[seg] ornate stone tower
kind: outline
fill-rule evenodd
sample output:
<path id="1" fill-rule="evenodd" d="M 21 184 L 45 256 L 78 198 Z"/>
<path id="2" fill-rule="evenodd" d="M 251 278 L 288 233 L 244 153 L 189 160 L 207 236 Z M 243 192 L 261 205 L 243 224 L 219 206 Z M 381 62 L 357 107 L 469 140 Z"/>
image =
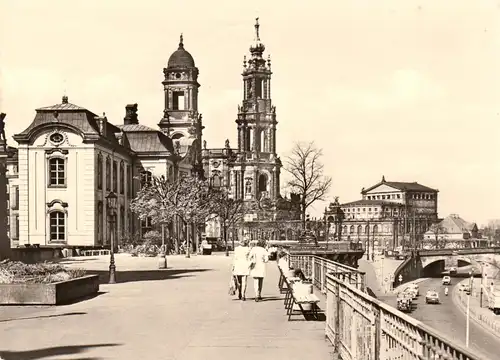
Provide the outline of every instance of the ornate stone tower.
<path id="1" fill-rule="evenodd" d="M 162 83 L 164 87 L 165 99 L 164 113 L 163 117 L 158 125 L 160 129 L 174 140 L 180 139 L 184 137 L 195 137 L 201 142 L 203 129 L 201 116 L 198 112 L 198 90 L 200 86 L 197 80 L 199 72 L 190 53 L 184 49 L 183 36 L 181 33 L 178 49 L 169 57 L 167 68 L 163 68 L 164 80 Z"/>
<path id="2" fill-rule="evenodd" d="M 258 200 L 265 196 L 273 201 L 280 198 L 280 174 L 281 162 L 277 155 L 276 144 L 276 110 L 271 101 L 271 61 L 269 56 L 267 60 L 263 58 L 265 47 L 260 38 L 258 17 L 255 26 L 255 41 L 250 47 L 250 59 L 244 58 L 243 68 L 243 98 L 242 105 L 238 107 L 238 117 L 236 121 L 238 130 L 238 158 L 234 165 L 233 178 L 233 191 L 237 198 L 248 200 Z"/>

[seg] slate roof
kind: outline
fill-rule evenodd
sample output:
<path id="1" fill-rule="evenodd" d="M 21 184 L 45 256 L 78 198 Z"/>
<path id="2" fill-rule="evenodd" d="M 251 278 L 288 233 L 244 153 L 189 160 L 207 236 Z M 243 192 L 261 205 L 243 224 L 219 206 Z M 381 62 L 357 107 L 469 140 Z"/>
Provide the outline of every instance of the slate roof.
<path id="1" fill-rule="evenodd" d="M 359 206 L 368 205 L 366 206 L 373 205 L 400 205 L 400 204 L 392 202 L 380 200 L 374 200 L 363 199 L 355 201 L 346 203 L 340 205 L 341 207 L 348 206 Z"/>
<path id="2" fill-rule="evenodd" d="M 171 139 L 160 131 L 141 124 L 115 125 L 106 121 L 106 127 L 105 136 L 101 135 L 98 123 L 96 119 L 97 115 L 83 107 L 69 103 L 67 96 L 63 96 L 62 103 L 36 109 L 36 114 L 34 120 L 25 130 L 18 134 L 14 135 L 14 139 L 18 142 L 27 142 L 36 130 L 40 127 L 47 125 L 65 124 L 82 133 L 84 137 L 92 138 L 93 140 L 104 139 L 115 144 L 119 144 L 120 134 L 123 134 L 123 149 L 127 148 L 138 154 L 146 154 L 157 153 L 158 155 L 167 156 L 175 153 L 174 145 Z"/>
<path id="3" fill-rule="evenodd" d="M 401 191 L 407 191 L 414 192 L 412 191 L 419 192 L 417 191 L 424 192 L 438 192 L 438 190 L 429 187 L 415 182 L 404 182 L 386 181 L 384 176 L 380 182 L 366 189 L 363 189 L 361 193 L 365 194 L 370 191 L 381 185 L 386 185 L 394 188 Z"/>

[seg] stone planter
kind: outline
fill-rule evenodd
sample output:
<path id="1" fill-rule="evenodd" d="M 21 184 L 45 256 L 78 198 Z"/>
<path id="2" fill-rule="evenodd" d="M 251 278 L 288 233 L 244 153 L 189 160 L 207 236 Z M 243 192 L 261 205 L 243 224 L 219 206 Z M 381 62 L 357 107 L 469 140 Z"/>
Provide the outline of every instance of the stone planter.
<path id="1" fill-rule="evenodd" d="M 57 305 L 67 303 L 77 299 L 97 294 L 99 290 L 99 275 L 88 275 L 83 277 L 50 284 L 0 284 L 0 305 Z"/>

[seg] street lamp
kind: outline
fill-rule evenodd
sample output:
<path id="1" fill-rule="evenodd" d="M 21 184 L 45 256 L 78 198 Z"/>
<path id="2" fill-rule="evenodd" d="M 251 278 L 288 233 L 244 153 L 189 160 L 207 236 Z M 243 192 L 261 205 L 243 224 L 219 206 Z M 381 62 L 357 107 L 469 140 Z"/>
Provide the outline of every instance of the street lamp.
<path id="1" fill-rule="evenodd" d="M 466 319 L 466 347 L 469 347 L 469 343 L 470 323 L 470 298 L 472 295 L 472 286 L 473 274 L 472 270 L 468 272 L 470 276 L 469 283 L 469 293 L 467 297 Z"/>
<path id="2" fill-rule="evenodd" d="M 115 229 L 115 225 L 117 196 L 112 190 L 106 197 L 107 206 L 109 221 L 111 228 L 112 233 L 110 235 L 110 254 L 109 277 L 109 284 L 113 284 L 116 283 L 115 274 L 116 270 L 114 254 L 114 247 L 115 233 L 116 235 Z"/>

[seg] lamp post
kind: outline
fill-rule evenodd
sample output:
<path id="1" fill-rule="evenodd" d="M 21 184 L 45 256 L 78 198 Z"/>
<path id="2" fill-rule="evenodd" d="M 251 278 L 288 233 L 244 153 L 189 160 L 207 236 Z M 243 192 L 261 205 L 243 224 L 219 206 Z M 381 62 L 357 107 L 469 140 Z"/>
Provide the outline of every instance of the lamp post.
<path id="1" fill-rule="evenodd" d="M 116 270 L 114 254 L 114 248 L 115 228 L 116 206 L 117 199 L 117 195 L 112 191 L 106 196 L 107 207 L 108 211 L 109 221 L 111 228 L 112 233 L 110 235 L 110 254 L 109 277 L 109 284 L 113 284 L 116 283 L 116 279 L 115 274 Z"/>
<path id="2" fill-rule="evenodd" d="M 470 278 L 469 281 L 469 293 L 467 297 L 466 319 L 466 346 L 468 349 L 469 345 L 470 323 L 470 298 L 472 295 L 472 288 L 473 272 L 469 271 Z"/>

